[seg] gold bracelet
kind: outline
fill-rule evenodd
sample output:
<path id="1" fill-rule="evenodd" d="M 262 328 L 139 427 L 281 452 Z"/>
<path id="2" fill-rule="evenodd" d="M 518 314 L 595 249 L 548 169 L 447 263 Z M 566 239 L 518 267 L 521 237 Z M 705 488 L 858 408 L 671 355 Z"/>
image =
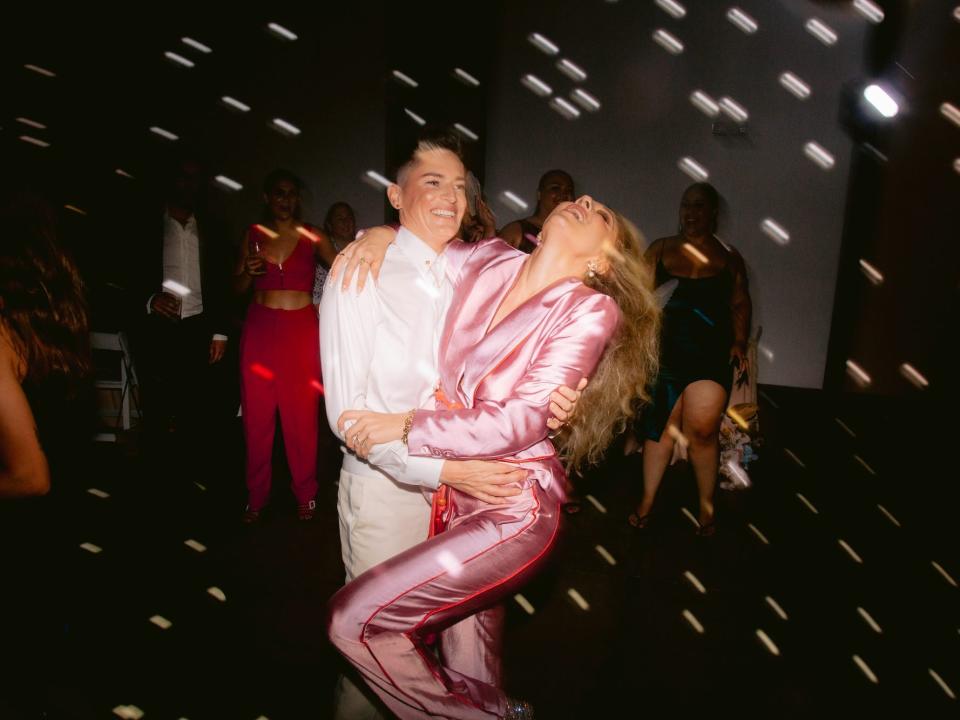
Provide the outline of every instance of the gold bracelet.
<path id="1" fill-rule="evenodd" d="M 408 412 L 404 418 L 403 430 L 402 432 L 401 441 L 404 445 L 408 445 L 408 439 L 409 433 L 412 427 L 414 417 L 416 410 L 414 409 Z"/>

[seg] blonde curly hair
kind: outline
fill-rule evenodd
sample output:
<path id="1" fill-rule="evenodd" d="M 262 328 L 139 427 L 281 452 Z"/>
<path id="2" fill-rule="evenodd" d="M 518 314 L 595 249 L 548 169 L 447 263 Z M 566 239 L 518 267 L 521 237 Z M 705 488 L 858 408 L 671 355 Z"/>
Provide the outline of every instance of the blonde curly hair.
<path id="1" fill-rule="evenodd" d="M 640 232 L 625 218 L 614 211 L 617 223 L 616 244 L 605 249 L 608 260 L 608 269 L 584 280 L 586 285 L 613 298 L 620 308 L 621 321 L 592 377 L 577 404 L 575 413 L 558 438 L 561 455 L 569 471 L 578 472 L 586 466 L 597 464 L 614 438 L 622 432 L 641 406 L 649 401 L 648 388 L 658 371 L 659 357 L 659 338 L 661 311 L 654 295 L 652 270 L 643 258 Z"/>

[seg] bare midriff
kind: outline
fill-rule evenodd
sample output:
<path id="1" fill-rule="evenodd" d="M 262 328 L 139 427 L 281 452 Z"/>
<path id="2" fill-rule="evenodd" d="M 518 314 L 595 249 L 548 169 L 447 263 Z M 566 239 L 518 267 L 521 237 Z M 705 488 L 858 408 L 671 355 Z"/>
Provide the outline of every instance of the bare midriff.
<path id="1" fill-rule="evenodd" d="M 293 310 L 297 310 L 312 304 L 312 294 L 308 292 L 297 290 L 287 290 L 278 289 L 274 290 L 255 290 L 253 296 L 253 302 L 272 309 Z"/>

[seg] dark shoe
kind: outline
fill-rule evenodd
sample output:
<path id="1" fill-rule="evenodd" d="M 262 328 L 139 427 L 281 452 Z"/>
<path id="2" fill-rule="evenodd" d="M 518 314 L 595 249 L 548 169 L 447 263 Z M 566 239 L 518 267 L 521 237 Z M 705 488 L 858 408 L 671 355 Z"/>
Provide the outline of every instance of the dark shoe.
<path id="1" fill-rule="evenodd" d="M 715 536 L 716 532 L 716 524 L 714 520 L 704 525 L 699 525 L 696 534 L 698 537 L 705 538 L 711 538 Z"/>
<path id="2" fill-rule="evenodd" d="M 628 515 L 628 523 L 636 530 L 641 531 L 649 529 L 652 516 L 652 513 L 648 513 L 642 516 L 639 516 L 636 511 Z"/>
<path id="3" fill-rule="evenodd" d="M 260 520 L 261 510 L 255 510 L 247 506 L 241 518 L 241 522 L 248 525 L 256 524 Z"/>
<path id="4" fill-rule="evenodd" d="M 314 517 L 316 505 L 315 500 L 310 500 L 307 504 L 298 505 L 297 516 L 300 521 L 311 521 Z"/>

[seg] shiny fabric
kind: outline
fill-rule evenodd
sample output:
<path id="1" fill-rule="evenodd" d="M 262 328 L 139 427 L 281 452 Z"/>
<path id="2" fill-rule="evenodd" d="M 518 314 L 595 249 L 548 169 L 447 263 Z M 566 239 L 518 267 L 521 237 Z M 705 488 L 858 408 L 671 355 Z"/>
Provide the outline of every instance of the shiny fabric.
<path id="1" fill-rule="evenodd" d="M 417 487 L 395 482 L 380 474 L 356 474 L 342 468 L 339 477 L 337 502 L 342 556 L 347 583 L 372 567 L 421 542 L 427 537 L 428 501 Z M 340 675 L 334 693 L 333 720 L 385 720 L 389 717 L 362 679 L 353 675 Z"/>
<path id="2" fill-rule="evenodd" d="M 489 240 L 471 246 L 455 241 L 445 251 L 457 287 L 440 345 L 440 389 L 449 402 L 462 404 L 464 410 L 417 410 L 407 439 L 411 454 L 448 458 L 501 459 L 528 467 L 543 487 L 562 497 L 565 477 L 552 443 L 546 438 L 546 423 L 549 418 L 549 395 L 559 386 L 575 387 L 581 378 L 591 374 L 619 321 L 619 311 L 614 300 L 583 285 L 579 280 L 568 278 L 549 285 L 501 320 L 492 330 L 487 330 L 528 256 L 498 240 Z"/>
<path id="3" fill-rule="evenodd" d="M 250 509 L 260 510 L 269 500 L 272 470 L 271 462 L 277 411 L 279 410 L 292 485 L 298 504 L 306 504 L 315 498 L 317 488 L 316 471 L 319 424 L 320 364 L 317 348 L 319 342 L 316 310 L 312 304 L 297 310 L 276 309 L 253 303 L 249 307 L 242 333 L 240 347 L 242 416 L 247 453 L 246 474 Z"/>
<path id="4" fill-rule="evenodd" d="M 675 276 L 668 272 L 660 259 L 656 267 L 656 283 L 658 287 L 674 279 L 678 283 L 664 308 L 662 317 L 660 371 L 651 391 L 651 404 L 645 408 L 639 421 L 641 434 L 648 439 L 659 441 L 666 427 L 671 412 L 687 385 L 699 380 L 711 380 L 722 386 L 728 395 L 731 389 L 733 373 L 730 363 L 730 349 L 733 343 L 731 299 L 733 288 L 733 277 L 727 269 L 716 275 L 698 278 Z"/>
<path id="5" fill-rule="evenodd" d="M 467 720 L 487 720 L 504 716 L 506 696 L 494 685 L 456 668 L 458 659 L 449 656 L 461 652 L 461 668 L 483 674 L 485 662 L 499 664 L 499 658 L 475 655 L 476 627 L 461 628 L 460 645 L 443 635 L 441 642 L 443 665 L 425 641 L 427 637 L 515 592 L 539 566 L 555 540 L 559 524 L 559 501 L 550 498 L 534 480 L 527 480 L 522 494 L 511 499 L 509 505 L 492 506 L 462 494 L 455 494 L 457 509 L 448 530 L 380 564 L 340 590 L 331 601 L 329 632 L 332 642 L 357 669 L 389 709 L 401 719 L 452 718 Z M 499 622 L 499 618 L 481 614 L 483 621 Z M 499 626 L 486 629 L 499 639 Z"/>
<path id="6" fill-rule="evenodd" d="M 570 278 L 552 284 L 520 306 L 491 330 L 490 323 L 527 257 L 497 239 L 470 245 L 455 241 L 446 249 L 447 271 L 457 288 L 441 341 L 441 384 L 448 403 L 459 403 L 463 409 L 418 410 L 409 439 L 410 452 L 445 458 L 496 457 L 531 470 L 518 495 L 502 505 L 491 505 L 455 491 L 447 492 L 446 530 L 361 575 L 331 598 L 329 631 L 331 640 L 399 718 L 502 718 L 507 703 L 499 684 L 499 643 L 502 614 L 493 606 L 520 586 L 548 553 L 557 535 L 565 475 L 551 443 L 546 438 L 550 393 L 560 385 L 575 386 L 581 377 L 590 376 L 620 318 L 615 302 Z M 440 632 L 439 654 L 434 653 L 427 642 Z"/>
<path id="7" fill-rule="evenodd" d="M 280 263 L 266 262 L 266 274 L 254 277 L 253 286 L 255 290 L 291 290 L 312 293 L 315 279 L 315 255 L 311 241 L 301 234 L 294 250 L 284 262 Z M 255 227 L 250 230 L 251 234 L 261 232 Z"/>
<path id="8" fill-rule="evenodd" d="M 444 269 L 446 263 L 443 257 L 408 229 L 401 227 L 389 248 L 376 284 L 369 281 L 362 292 L 340 290 L 339 283 L 328 283 L 321 304 L 321 352 L 324 368 L 325 407 L 332 430 L 342 438 L 335 425 L 343 410 L 364 408 L 382 412 L 405 412 L 414 407 L 433 407 L 433 395 L 438 376 L 437 362 L 439 343 L 453 291 Z M 348 582 L 372 566 L 426 539 L 430 508 L 428 495 L 438 484 L 443 460 L 410 456 L 406 445 L 398 441 L 374 446 L 367 461 L 345 450 L 338 499 L 342 549 Z M 341 675 L 334 700 L 335 720 L 371 720 L 379 716 L 367 696 L 372 694 L 361 679 Z"/>

